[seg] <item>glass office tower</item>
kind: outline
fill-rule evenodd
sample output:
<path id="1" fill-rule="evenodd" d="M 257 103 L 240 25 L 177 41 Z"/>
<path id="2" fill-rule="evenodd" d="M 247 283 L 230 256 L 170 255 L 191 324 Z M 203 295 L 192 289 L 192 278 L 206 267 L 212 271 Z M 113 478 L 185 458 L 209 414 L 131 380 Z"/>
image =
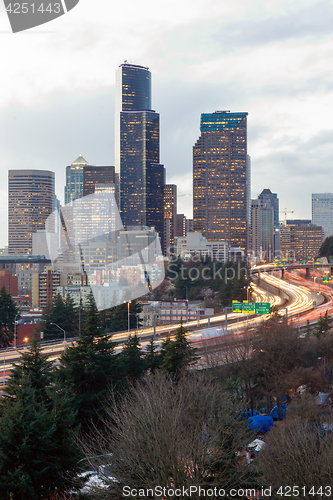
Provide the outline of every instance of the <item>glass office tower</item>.
<path id="1" fill-rule="evenodd" d="M 87 196 L 96 192 L 96 186 L 104 185 L 107 186 L 114 186 L 115 182 L 115 171 L 114 166 L 94 166 L 88 165 L 83 167 L 83 196 Z"/>
<path id="2" fill-rule="evenodd" d="M 89 164 L 83 157 L 81 153 L 78 158 L 69 166 L 66 167 L 66 175 L 65 198 L 65 204 L 68 204 L 79 198 L 83 197 L 83 170 L 85 166 L 89 166 Z"/>
<path id="3" fill-rule="evenodd" d="M 116 70 L 116 106 L 115 129 L 115 166 L 117 197 L 117 201 L 124 226 L 152 226 L 154 221 L 154 226 L 163 239 L 163 209 L 158 208 L 155 214 L 152 214 L 153 201 L 147 198 L 154 196 L 154 203 L 156 207 L 163 207 L 163 192 L 160 188 L 160 184 L 163 180 L 163 171 L 159 162 L 159 114 L 151 109 L 151 74 L 147 67 L 129 64 L 125 62 Z"/>
<path id="4" fill-rule="evenodd" d="M 250 183 L 250 165 L 247 153 L 247 112 L 233 113 L 226 111 L 217 111 L 213 113 L 201 114 L 201 135 L 193 149 L 193 202 L 194 232 L 201 232 L 209 241 L 224 240 L 228 241 L 230 247 L 241 247 L 242 250 L 247 251 L 248 243 L 249 215 Z"/>
<path id="5" fill-rule="evenodd" d="M 9 254 L 23 254 L 32 253 L 32 234 L 40 230 L 45 230 L 45 221 L 51 215 L 54 210 L 55 202 L 55 174 L 47 170 L 9 170 L 8 181 L 8 248 Z M 54 226 L 50 228 L 54 232 Z"/>

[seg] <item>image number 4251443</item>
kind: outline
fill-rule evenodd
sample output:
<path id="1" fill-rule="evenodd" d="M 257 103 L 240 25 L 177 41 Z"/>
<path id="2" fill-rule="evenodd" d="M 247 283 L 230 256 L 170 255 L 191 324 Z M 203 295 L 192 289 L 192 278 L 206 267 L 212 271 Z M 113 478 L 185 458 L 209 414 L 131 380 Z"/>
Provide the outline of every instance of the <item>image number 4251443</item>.
<path id="1" fill-rule="evenodd" d="M 76 6 L 79 2 L 79 0 L 40 0 L 18 1 L 4 0 L 4 3 L 13 33 L 23 31 L 49 22 L 65 14 Z"/>

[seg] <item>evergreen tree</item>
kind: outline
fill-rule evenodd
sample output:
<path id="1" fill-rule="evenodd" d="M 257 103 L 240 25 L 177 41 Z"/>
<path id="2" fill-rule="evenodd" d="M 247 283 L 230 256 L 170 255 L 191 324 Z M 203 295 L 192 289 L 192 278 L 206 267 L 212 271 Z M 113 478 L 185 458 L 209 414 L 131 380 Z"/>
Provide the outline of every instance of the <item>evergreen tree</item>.
<path id="1" fill-rule="evenodd" d="M 36 338 L 33 338 L 30 344 L 27 352 L 23 352 L 21 353 L 19 362 L 13 364 L 13 369 L 10 375 L 6 389 L 6 393 L 11 396 L 15 396 L 18 387 L 22 379 L 29 380 L 31 386 L 35 392 L 35 397 L 37 402 L 46 404 L 50 403 L 49 393 L 48 393 L 51 383 L 53 365 L 51 360 L 50 362 L 45 355 L 43 357 L 41 347 Z"/>
<path id="2" fill-rule="evenodd" d="M 78 336 L 79 330 L 79 312 L 77 307 L 75 307 L 75 304 L 71 294 L 68 293 L 66 297 L 64 305 L 65 315 L 65 324 L 64 328 L 66 332 L 66 337 L 71 338 L 69 337 L 74 337 Z"/>
<path id="3" fill-rule="evenodd" d="M 329 236 L 323 242 L 319 251 L 319 256 L 321 257 L 325 257 L 330 258 L 333 254 L 333 236 Z"/>
<path id="4" fill-rule="evenodd" d="M 6 290 L 4 285 L 0 292 L 0 347 L 7 347 L 13 342 L 14 338 L 14 328 L 15 318 L 17 319 L 19 316 L 19 310 L 12 298 L 10 292 L 9 294 Z"/>
<path id="5" fill-rule="evenodd" d="M 196 349 L 192 347 L 190 342 L 186 339 L 186 330 L 183 325 L 183 321 L 182 319 L 180 325 L 176 332 L 175 340 L 167 339 L 163 344 L 162 362 L 161 369 L 166 372 L 175 377 L 178 378 L 184 370 L 196 361 L 197 357 L 195 353 Z"/>
<path id="6" fill-rule="evenodd" d="M 76 344 L 67 348 L 60 358 L 61 366 L 58 371 L 58 385 L 74 397 L 74 406 L 77 412 L 77 422 L 87 427 L 92 418 L 96 424 L 99 416 L 103 415 L 103 401 L 108 391 L 110 385 L 116 386 L 122 376 L 119 372 L 118 356 L 114 354 L 114 344 L 110 341 L 111 337 L 105 334 L 100 325 L 99 316 L 92 292 L 91 292 L 88 298 L 88 302 L 87 319 L 85 324 L 85 328 Z"/>
<path id="7" fill-rule="evenodd" d="M 310 322 L 311 321 L 307 320 L 306 327 L 306 337 L 310 337 L 312 333 Z"/>
<path id="8" fill-rule="evenodd" d="M 329 317 L 328 318 L 328 313 L 326 309 L 326 312 L 324 316 L 320 316 L 315 329 L 314 334 L 319 340 L 322 336 L 325 336 L 330 329 L 331 327 L 331 321 Z"/>
<path id="9" fill-rule="evenodd" d="M 105 327 L 107 331 L 114 332 L 124 331 L 128 330 L 128 303 L 124 303 L 117 306 L 118 307 L 113 308 L 107 312 L 106 319 Z M 138 325 L 140 329 L 143 320 L 139 318 L 139 314 L 142 312 L 142 305 L 136 300 L 132 300 L 130 303 L 130 310 L 129 308 L 130 316 L 130 330 L 136 330 Z"/>
<path id="10" fill-rule="evenodd" d="M 38 344 L 35 339 L 31 345 L 28 352 L 22 354 L 20 362 L 16 364 L 10 376 L 7 395 L 2 401 L 0 409 L 0 498 L 4 499 L 17 498 L 28 500 L 48 499 L 52 493 L 60 493 L 64 491 L 70 486 L 77 471 L 77 464 L 80 457 L 73 438 L 75 431 L 73 425 L 75 416 L 70 401 L 61 392 L 56 390 L 51 382 L 51 363 L 44 358 Z"/>
<path id="11" fill-rule="evenodd" d="M 132 382 L 140 378 L 143 374 L 147 366 L 145 361 L 144 354 L 140 348 L 140 342 L 138 337 L 136 334 L 128 337 L 128 338 L 120 355 L 120 363 L 123 369 L 124 375 L 127 381 Z"/>
<path id="12" fill-rule="evenodd" d="M 62 328 L 66 333 L 66 339 L 78 335 L 78 311 L 75 307 L 72 297 L 68 293 L 65 302 L 60 294 L 57 294 L 51 304 L 50 303 L 42 315 L 41 320 L 37 329 L 38 332 L 44 331 L 44 338 L 47 340 L 60 339 L 62 335 L 61 331 L 55 324 Z"/>
<path id="13" fill-rule="evenodd" d="M 157 352 L 157 347 L 152 338 L 150 342 L 146 348 L 146 353 L 145 357 L 146 361 L 147 369 L 150 369 L 151 373 L 155 373 L 156 371 L 160 366 L 162 359 L 161 360 L 161 356 L 162 355 Z"/>

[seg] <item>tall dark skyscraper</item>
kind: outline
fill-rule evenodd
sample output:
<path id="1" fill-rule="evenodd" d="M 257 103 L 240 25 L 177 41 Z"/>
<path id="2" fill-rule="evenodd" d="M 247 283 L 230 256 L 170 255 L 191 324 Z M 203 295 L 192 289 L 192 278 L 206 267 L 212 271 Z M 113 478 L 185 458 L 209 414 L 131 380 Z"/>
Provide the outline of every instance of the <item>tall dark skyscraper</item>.
<path id="1" fill-rule="evenodd" d="M 164 167 L 159 164 L 159 114 L 151 109 L 151 74 L 147 67 L 129 64 L 125 62 L 116 70 L 116 105 L 115 128 L 115 166 L 117 193 L 117 201 L 124 226 L 154 226 L 163 240 L 163 207 Z"/>
<path id="2" fill-rule="evenodd" d="M 32 234 L 45 229 L 45 222 L 49 215 L 53 212 L 55 204 L 55 173 L 45 170 L 9 170 L 8 185 L 8 227 L 9 253 L 24 254 L 32 252 Z"/>
<path id="3" fill-rule="evenodd" d="M 249 232 L 249 221 L 250 211 L 249 207 L 250 193 L 250 162 L 247 153 L 247 112 L 232 113 L 228 111 L 217 111 L 213 113 L 201 114 L 201 135 L 193 149 L 193 206 L 194 232 L 201 232 L 209 241 L 224 240 L 229 242 L 230 247 L 239 247 L 246 251 L 248 246 Z"/>
<path id="4" fill-rule="evenodd" d="M 83 169 L 83 196 L 86 196 L 95 193 L 96 185 L 115 185 L 115 171 L 114 166 L 98 166 L 86 165 Z"/>

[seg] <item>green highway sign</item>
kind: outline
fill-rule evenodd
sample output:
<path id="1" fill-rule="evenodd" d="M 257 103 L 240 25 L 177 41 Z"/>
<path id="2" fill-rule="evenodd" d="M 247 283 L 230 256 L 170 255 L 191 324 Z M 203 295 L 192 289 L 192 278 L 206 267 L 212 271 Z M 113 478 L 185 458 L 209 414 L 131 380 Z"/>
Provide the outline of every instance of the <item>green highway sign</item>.
<path id="1" fill-rule="evenodd" d="M 255 312 L 255 303 L 247 302 L 244 301 L 243 304 L 243 313 L 250 314 L 254 314 Z"/>
<path id="2" fill-rule="evenodd" d="M 242 310 L 243 306 L 242 302 L 233 301 L 232 304 L 232 312 L 235 313 L 242 313 Z"/>
<path id="3" fill-rule="evenodd" d="M 324 277 L 323 275 L 323 282 L 329 282 L 329 276 L 325 275 Z"/>
<path id="4" fill-rule="evenodd" d="M 255 306 L 255 314 L 269 314 L 270 312 L 270 303 L 267 302 L 263 303 L 257 303 L 256 301 Z"/>
<path id="5" fill-rule="evenodd" d="M 316 306 L 316 301 L 313 301 L 313 306 Z"/>

